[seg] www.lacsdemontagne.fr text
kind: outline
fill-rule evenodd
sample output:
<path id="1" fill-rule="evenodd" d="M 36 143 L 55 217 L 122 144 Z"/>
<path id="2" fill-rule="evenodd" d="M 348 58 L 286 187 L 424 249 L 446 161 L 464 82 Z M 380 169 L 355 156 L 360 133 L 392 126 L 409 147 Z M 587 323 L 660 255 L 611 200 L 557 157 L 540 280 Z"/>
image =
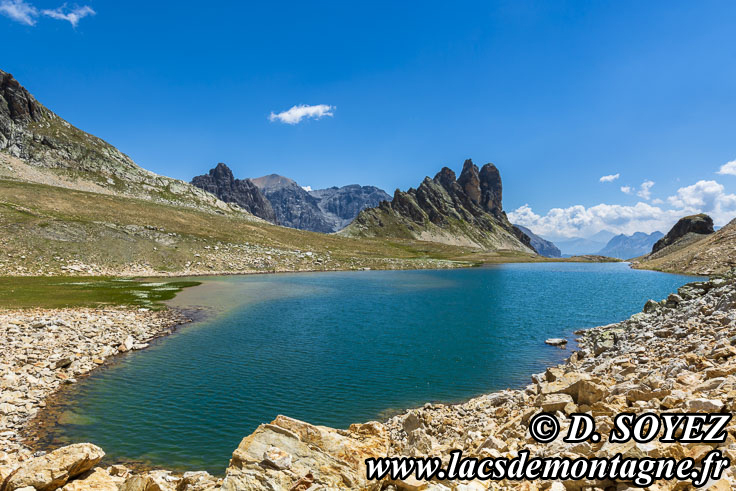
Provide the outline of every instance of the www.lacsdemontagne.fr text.
<path id="1" fill-rule="evenodd" d="M 562 457 L 530 457 L 529 452 L 525 450 L 519 452 L 518 456 L 511 459 L 503 458 L 483 458 L 463 457 L 461 449 L 450 452 L 450 461 L 446 468 L 439 457 L 415 458 L 399 457 L 366 459 L 367 479 L 372 480 L 388 477 L 394 480 L 405 480 L 413 476 L 420 480 L 524 480 L 609 480 L 630 481 L 639 486 L 648 486 L 659 479 L 670 480 L 691 481 L 695 487 L 701 487 L 711 479 L 719 479 L 724 470 L 729 467 L 729 460 L 716 450 L 709 453 L 702 461 L 701 469 L 696 468 L 696 462 L 691 458 L 678 459 L 670 458 L 625 458 L 618 454 L 612 457 L 579 458 L 574 460 Z"/>

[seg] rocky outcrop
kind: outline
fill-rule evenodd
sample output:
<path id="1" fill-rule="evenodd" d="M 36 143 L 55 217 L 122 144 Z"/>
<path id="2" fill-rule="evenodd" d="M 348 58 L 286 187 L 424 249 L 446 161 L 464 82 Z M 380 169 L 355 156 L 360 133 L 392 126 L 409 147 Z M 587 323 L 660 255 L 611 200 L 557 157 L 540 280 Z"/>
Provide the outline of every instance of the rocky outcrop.
<path id="1" fill-rule="evenodd" d="M 0 177 L 49 184 L 68 188 L 128 196 L 194 208 L 205 211 L 240 213 L 240 211 L 193 186 L 178 180 L 158 175 L 140 167 L 127 156 L 108 143 L 75 127 L 39 103 L 11 74 L 0 70 L 0 158 Z"/>
<path id="2" fill-rule="evenodd" d="M 650 269 L 669 272 L 706 275 L 726 273 L 736 265 L 736 219 L 732 221 L 717 231 L 712 233 L 712 220 L 706 215 L 697 215 L 693 217 L 686 217 L 680 220 L 670 233 L 657 243 L 664 242 L 667 237 L 671 237 L 671 242 L 655 251 L 632 262 L 632 267 L 640 269 Z"/>
<path id="3" fill-rule="evenodd" d="M 524 233 L 510 224 L 502 207 L 502 187 L 500 174 L 494 164 L 487 164 L 480 169 L 470 160 L 465 160 L 459 179 L 451 169 L 444 167 L 432 180 L 428 177 L 416 188 L 403 192 L 397 189 L 391 202 L 382 202 L 378 207 L 364 210 L 343 233 L 350 236 L 407 238 L 465 246 L 487 250 L 505 249 L 533 253 L 530 238 Z"/>
<path id="4" fill-rule="evenodd" d="M 210 170 L 208 174 L 197 176 L 192 179 L 191 184 L 212 194 L 227 203 L 234 203 L 249 212 L 272 223 L 278 223 L 276 215 L 269 201 L 250 179 L 235 179 L 231 170 L 223 163 L 218 163 L 216 167 Z"/>
<path id="5" fill-rule="evenodd" d="M 546 240 L 535 234 L 529 229 L 516 223 L 514 226 L 530 238 L 530 245 L 539 255 L 547 257 L 556 258 L 561 257 L 561 251 L 553 242 Z"/>
<path id="6" fill-rule="evenodd" d="M 642 232 L 636 232 L 631 235 L 620 234 L 612 238 L 598 253 L 600 255 L 622 259 L 627 259 L 641 256 L 649 253 L 655 243 L 664 237 L 660 231 L 655 231 L 650 234 L 646 234 Z"/>
<path id="7" fill-rule="evenodd" d="M 228 491 L 236 491 L 246 489 L 306 489 L 317 483 L 319 489 L 366 489 L 369 484 L 366 479 L 365 459 L 387 455 L 388 449 L 388 433 L 382 424 L 375 422 L 351 425 L 347 430 L 342 431 L 310 424 L 280 415 L 273 423 L 262 425 L 252 434 L 243 440 L 233 454 L 222 488 Z"/>
<path id="8" fill-rule="evenodd" d="M 670 246 L 687 235 L 691 234 L 708 235 L 714 233 L 713 222 L 712 218 L 705 214 L 699 214 L 681 218 L 664 237 L 657 241 L 652 248 L 651 253 L 653 254 L 658 252 L 666 247 Z"/>
<path id="9" fill-rule="evenodd" d="M 105 455 L 101 448 L 88 443 L 81 443 L 62 447 L 44 455 L 30 459 L 24 463 L 7 477 L 2 487 L 2 491 L 10 491 L 30 487 L 39 491 L 52 491 L 61 487 L 69 480 L 82 474 L 94 467 Z"/>

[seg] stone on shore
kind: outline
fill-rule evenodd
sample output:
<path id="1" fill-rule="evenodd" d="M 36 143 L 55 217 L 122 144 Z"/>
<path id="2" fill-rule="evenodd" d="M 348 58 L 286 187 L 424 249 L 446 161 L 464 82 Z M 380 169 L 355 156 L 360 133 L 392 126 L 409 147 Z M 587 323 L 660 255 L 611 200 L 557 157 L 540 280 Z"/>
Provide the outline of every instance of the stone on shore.
<path id="1" fill-rule="evenodd" d="M 81 443 L 59 448 L 45 455 L 33 458 L 24 463 L 7 478 L 3 487 L 3 491 L 13 491 L 30 486 L 39 491 L 53 491 L 63 486 L 70 479 L 80 475 L 94 467 L 105 455 L 102 449 L 89 443 Z"/>

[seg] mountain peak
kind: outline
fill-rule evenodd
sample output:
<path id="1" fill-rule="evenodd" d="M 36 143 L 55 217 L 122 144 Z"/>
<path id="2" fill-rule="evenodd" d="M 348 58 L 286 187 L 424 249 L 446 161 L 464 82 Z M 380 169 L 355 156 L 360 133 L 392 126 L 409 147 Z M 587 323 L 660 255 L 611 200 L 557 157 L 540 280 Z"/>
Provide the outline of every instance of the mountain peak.
<path id="1" fill-rule="evenodd" d="M 480 171 L 469 158 L 464 163 L 459 179 L 449 167 L 443 167 L 433 179 L 425 178 L 416 190 L 412 188 L 405 192 L 397 190 L 392 201 L 375 208 L 364 210 L 346 230 L 346 235 L 369 236 L 385 236 L 415 239 L 469 246 L 487 250 L 507 249 L 528 252 L 532 252 L 529 237 L 510 223 L 502 209 L 502 187 L 500 174 L 494 164 L 486 164 Z"/>

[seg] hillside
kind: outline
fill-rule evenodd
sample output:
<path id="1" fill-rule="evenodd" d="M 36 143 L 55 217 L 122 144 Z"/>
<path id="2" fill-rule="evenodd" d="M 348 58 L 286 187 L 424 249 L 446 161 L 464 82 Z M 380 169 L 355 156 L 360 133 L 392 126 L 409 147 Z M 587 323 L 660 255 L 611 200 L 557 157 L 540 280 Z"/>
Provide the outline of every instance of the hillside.
<path id="1" fill-rule="evenodd" d="M 39 183 L 98 193 L 139 198 L 179 206 L 184 206 L 212 212 L 241 214 L 242 210 L 217 199 L 212 195 L 182 181 L 158 175 L 140 167 L 126 155 L 108 143 L 75 127 L 41 104 L 10 74 L 0 70 L 0 179 L 8 179 Z"/>
<path id="2" fill-rule="evenodd" d="M 638 257 L 651 251 L 654 244 L 664 236 L 661 232 L 657 231 L 648 234 L 641 232 L 636 232 L 630 235 L 621 234 L 614 237 L 597 253 L 600 255 L 623 259 L 628 259 Z"/>
<path id="3" fill-rule="evenodd" d="M 494 164 L 487 164 L 480 169 L 467 159 L 458 179 L 450 168 L 445 167 L 433 178 L 426 177 L 417 189 L 410 189 L 405 192 L 397 190 L 391 202 L 384 201 L 377 207 L 364 210 L 341 234 L 353 237 L 375 237 L 411 239 L 476 248 L 482 250 L 510 250 L 533 254 L 529 238 L 509 222 L 502 208 L 502 186 L 500 174 Z"/>
<path id="4" fill-rule="evenodd" d="M 192 185 L 147 171 L 107 142 L 76 128 L 42 105 L 8 73 L 0 71 L 0 251 L 0 275 L 86 274 L 91 275 L 164 275 L 375 268 L 387 269 L 402 268 L 454 267 L 484 260 L 509 260 L 501 255 L 479 256 L 475 249 L 434 244 L 407 239 L 356 239 L 312 233 L 273 225 Z M 233 191 L 243 190 L 233 179 Z"/>
<path id="5" fill-rule="evenodd" d="M 702 214 L 682 218 L 664 238 L 656 243 L 651 253 L 638 258 L 632 263 L 632 267 L 643 269 L 651 269 L 661 271 L 703 275 L 722 274 L 727 272 L 736 265 L 736 219 L 730 222 L 725 226 L 714 232 L 711 218 Z"/>

